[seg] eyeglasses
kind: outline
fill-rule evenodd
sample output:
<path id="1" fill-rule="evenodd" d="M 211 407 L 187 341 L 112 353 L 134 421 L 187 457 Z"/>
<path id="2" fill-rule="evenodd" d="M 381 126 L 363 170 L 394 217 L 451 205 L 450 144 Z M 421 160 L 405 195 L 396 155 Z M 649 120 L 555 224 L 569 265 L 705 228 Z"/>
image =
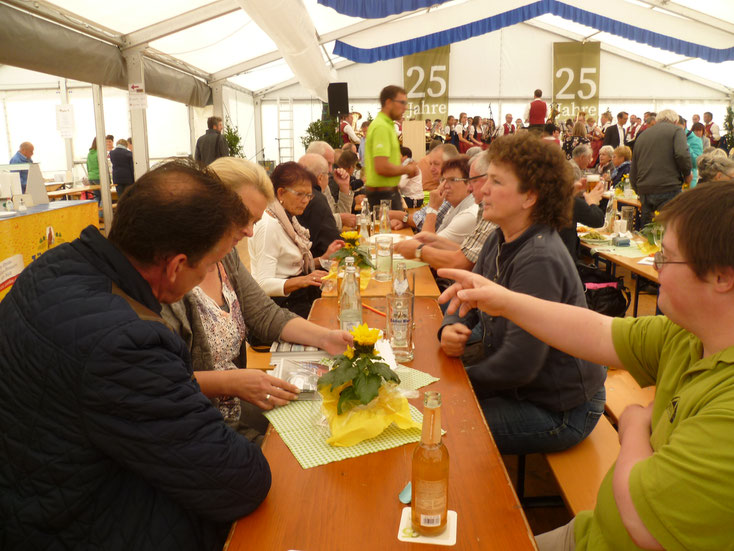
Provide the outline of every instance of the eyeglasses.
<path id="1" fill-rule="evenodd" d="M 471 182 L 471 181 L 483 178 L 487 176 L 487 173 L 467 178 L 466 180 L 467 182 Z"/>
<path id="2" fill-rule="evenodd" d="M 396 103 L 402 104 L 403 105 L 407 105 L 407 100 L 397 100 L 393 99 L 392 101 Z"/>
<path id="3" fill-rule="evenodd" d="M 449 185 L 460 182 L 462 183 L 466 183 L 472 179 L 470 178 L 448 178 L 442 177 L 439 179 L 439 183 L 444 184 L 449 184 Z"/>
<path id="4" fill-rule="evenodd" d="M 675 261 L 667 260 L 667 258 L 662 251 L 654 253 L 653 262 L 653 266 L 656 271 L 660 271 L 662 266 L 666 264 L 687 264 L 690 262 L 684 261 Z"/>
<path id="5" fill-rule="evenodd" d="M 300 199 L 301 200 L 305 199 L 309 201 L 313 198 L 314 194 L 312 193 L 306 193 L 294 190 L 294 189 L 287 187 L 285 189 L 292 194 L 296 196 L 296 198 Z"/>

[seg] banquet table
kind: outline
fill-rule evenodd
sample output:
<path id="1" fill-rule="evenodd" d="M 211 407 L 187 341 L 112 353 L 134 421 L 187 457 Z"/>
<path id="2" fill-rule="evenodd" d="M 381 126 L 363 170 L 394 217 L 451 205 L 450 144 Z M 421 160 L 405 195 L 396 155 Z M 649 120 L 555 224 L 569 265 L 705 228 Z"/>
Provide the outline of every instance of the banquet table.
<path id="1" fill-rule="evenodd" d="M 404 505 L 398 501 L 398 494 L 410 479 L 412 444 L 306 469 L 301 467 L 276 431 L 270 426 L 262 448 L 274 474 L 270 494 L 257 510 L 234 524 L 224 548 L 228 551 L 251 549 L 274 550 L 338 550 L 441 549 L 439 546 L 401 542 L 397 539 L 400 516 Z M 442 396 L 442 425 L 446 432 L 444 440 L 450 454 L 449 509 L 458 512 L 457 550 L 516 550 L 535 549 L 534 539 L 498 451 L 482 415 L 460 360 L 447 357 L 440 349 L 436 334 L 443 317 L 435 299 L 417 296 L 415 305 L 416 333 L 415 359 L 407 365 L 426 372 L 441 379 L 420 390 L 438 390 Z M 317 324 L 331 328 L 337 327 L 335 298 L 322 298 L 315 302 L 309 318 Z M 372 327 L 384 328 L 385 319 L 366 310 L 365 321 Z M 365 302 L 380 309 L 380 298 L 367 298 Z M 412 404 L 422 410 L 422 399 L 411 399 Z"/>

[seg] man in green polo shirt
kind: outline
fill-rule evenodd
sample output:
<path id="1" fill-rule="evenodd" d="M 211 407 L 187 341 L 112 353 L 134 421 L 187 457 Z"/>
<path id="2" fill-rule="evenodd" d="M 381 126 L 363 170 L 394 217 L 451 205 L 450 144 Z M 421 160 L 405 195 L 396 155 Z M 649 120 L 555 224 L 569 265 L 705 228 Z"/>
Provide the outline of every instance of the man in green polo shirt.
<path id="1" fill-rule="evenodd" d="M 506 290 L 476 274 L 454 270 L 439 270 L 439 275 L 457 281 L 440 299 L 453 301 L 448 310 L 478 308 L 492 315 L 502 316 L 559 350 L 600 364 L 628 369 L 641 385 L 657 384 L 655 401 L 647 407 L 629 406 L 619 420 L 620 454 L 600 486 L 594 511 L 580 512 L 570 524 L 536 537 L 539 550 L 614 551 L 645 549 L 688 550 L 721 550 L 734 548 L 734 346 L 734 192 L 732 182 L 717 182 L 696 187 L 668 202 L 656 220 L 666 226 L 661 252 L 655 254 L 655 266 L 659 273 L 659 305 L 665 316 L 620 319 L 606 317 L 590 310 L 546 301 Z"/>
<path id="2" fill-rule="evenodd" d="M 403 166 L 401 160 L 400 146 L 393 122 L 399 120 L 405 111 L 407 103 L 407 96 L 405 90 L 398 86 L 391 85 L 384 88 L 380 94 L 381 110 L 368 127 L 365 146 L 365 180 L 367 197 L 371 208 L 375 205 L 380 205 L 380 200 L 391 199 L 391 210 L 402 210 L 402 201 L 397 187 L 401 176 L 405 174 L 412 178 L 418 173 L 418 167 L 414 162 Z"/>

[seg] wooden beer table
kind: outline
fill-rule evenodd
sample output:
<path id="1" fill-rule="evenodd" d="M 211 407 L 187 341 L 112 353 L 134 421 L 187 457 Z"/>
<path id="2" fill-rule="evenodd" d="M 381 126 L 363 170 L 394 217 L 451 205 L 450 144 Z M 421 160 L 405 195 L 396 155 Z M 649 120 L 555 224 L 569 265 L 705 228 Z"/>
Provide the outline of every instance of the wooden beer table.
<path id="1" fill-rule="evenodd" d="M 439 290 L 429 266 L 425 265 L 417 268 L 409 269 L 409 278 L 415 273 L 415 287 L 414 291 L 416 297 L 421 296 L 437 298 L 440 294 Z M 373 297 L 384 297 L 391 291 L 391 281 L 383 282 L 374 281 L 374 274 L 366 289 L 361 291 L 362 298 Z M 395 230 L 393 233 L 403 235 L 407 238 L 412 238 L 413 232 L 410 226 L 399 230 Z M 322 297 L 336 297 L 336 287 L 327 291 L 322 292 Z"/>
<path id="2" fill-rule="evenodd" d="M 269 495 L 255 512 L 234 524 L 224 550 L 229 551 L 253 550 L 350 551 L 443 549 L 443 547 L 399 542 L 397 538 L 400 516 L 404 506 L 397 497 L 411 477 L 411 461 L 414 445 L 408 445 L 307 469 L 302 468 L 274 429 L 270 427 L 261 448 L 272 469 L 272 485 Z M 410 401 L 422 411 L 422 391 L 430 389 L 442 394 L 442 426 L 447 431 L 443 440 L 450 454 L 449 509 L 458 513 L 457 541 L 454 550 L 535 550 L 534 540 L 503 463 L 482 415 L 461 361 L 446 356 L 440 349 L 436 335 L 443 317 L 435 299 L 417 296 L 415 304 L 416 334 L 415 358 L 409 365 L 436 376 L 441 380 L 419 390 L 421 397 Z M 322 298 L 315 302 L 310 315 L 311 320 L 324 327 L 337 328 L 335 298 Z M 363 319 L 372 327 L 385 328 L 385 318 L 365 310 Z M 365 299 L 368 304 L 381 308 L 379 299 Z"/>
<path id="3" fill-rule="evenodd" d="M 625 268 L 637 275 L 656 284 L 659 284 L 658 273 L 653 266 L 638 264 L 645 256 L 636 257 L 632 258 L 618 255 L 600 250 L 590 253 L 593 257 L 597 257 L 601 258 L 615 266 L 620 266 Z M 639 297 L 640 291 L 639 278 L 638 283 L 635 287 L 633 306 L 633 316 L 637 316 Z M 585 247 L 590 250 L 594 247 L 582 242 L 582 246 Z M 608 266 L 607 271 L 613 273 Z"/>

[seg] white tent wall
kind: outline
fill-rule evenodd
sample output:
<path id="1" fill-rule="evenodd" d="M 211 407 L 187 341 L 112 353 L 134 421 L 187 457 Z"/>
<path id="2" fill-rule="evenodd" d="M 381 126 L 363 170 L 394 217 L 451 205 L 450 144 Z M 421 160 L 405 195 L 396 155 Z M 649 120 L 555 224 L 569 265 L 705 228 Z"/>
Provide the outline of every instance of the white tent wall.
<path id="1" fill-rule="evenodd" d="M 61 104 L 60 87 L 61 78 L 50 75 L 2 65 L 0 69 L 0 96 L 2 100 L 0 118 L 3 122 L 0 149 L 2 157 L 13 155 L 22 141 L 30 141 L 35 145 L 34 161 L 39 162 L 46 177 L 66 170 L 65 145 L 56 128 L 56 105 Z M 151 160 L 190 153 L 187 107 L 183 104 L 154 96 L 148 96 L 148 110 L 147 114 L 149 149 Z M 69 103 L 74 107 L 74 160 L 85 159 L 95 133 L 94 114 L 91 85 L 68 80 Z M 130 120 L 128 106 L 127 92 L 116 88 L 103 87 L 103 99 L 106 133 L 114 135 L 116 139 L 130 137 Z M 86 174 L 81 167 L 75 167 L 75 175 L 80 178 Z"/>
<path id="2" fill-rule="evenodd" d="M 254 160 L 256 152 L 254 101 L 252 95 L 246 93 L 226 86 L 223 86 L 223 100 L 225 116 L 229 118 L 233 126 L 238 128 L 239 134 L 242 139 L 241 143 L 243 147 L 243 155 L 248 159 Z"/>

